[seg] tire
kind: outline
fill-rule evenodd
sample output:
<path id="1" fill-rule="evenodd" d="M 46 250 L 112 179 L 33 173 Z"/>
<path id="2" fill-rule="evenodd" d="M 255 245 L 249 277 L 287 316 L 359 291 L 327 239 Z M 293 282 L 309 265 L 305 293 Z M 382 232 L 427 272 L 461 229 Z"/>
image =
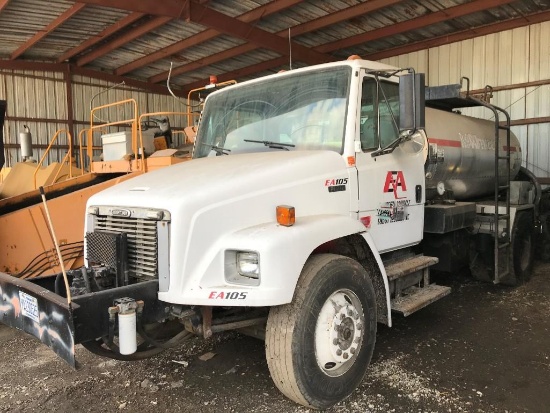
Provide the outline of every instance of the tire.
<path id="1" fill-rule="evenodd" d="M 363 379 L 371 359 L 375 343 L 377 323 L 375 291 L 367 271 L 355 260 L 342 256 L 330 254 L 319 254 L 311 257 L 306 263 L 297 284 L 293 300 L 290 304 L 271 308 L 266 326 L 266 357 L 271 376 L 278 389 L 291 400 L 308 407 L 319 409 L 325 409 L 348 397 Z"/>
<path id="2" fill-rule="evenodd" d="M 532 273 L 534 261 L 535 249 L 534 219 L 532 211 L 519 211 L 516 214 L 512 232 L 512 239 L 510 263 L 510 276 L 504 277 L 501 281 L 503 284 L 512 286 L 521 285 L 530 280 Z"/>
<path id="3" fill-rule="evenodd" d="M 523 284 L 530 280 L 533 268 L 535 252 L 535 241 L 533 211 L 518 211 L 513 224 L 511 240 L 511 251 L 509 265 L 510 273 L 499 280 L 502 285 L 516 286 Z M 481 281 L 490 282 L 494 281 L 494 248 L 493 243 L 494 238 L 488 234 L 478 234 L 471 243 L 470 258 L 470 270 L 473 277 Z M 502 260 L 499 267 L 504 268 L 504 263 Z"/>

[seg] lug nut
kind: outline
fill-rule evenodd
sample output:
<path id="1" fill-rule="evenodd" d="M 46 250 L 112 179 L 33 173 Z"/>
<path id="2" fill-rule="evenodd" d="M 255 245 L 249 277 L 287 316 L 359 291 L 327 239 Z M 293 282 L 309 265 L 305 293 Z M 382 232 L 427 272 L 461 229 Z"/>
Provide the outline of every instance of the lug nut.
<path id="1" fill-rule="evenodd" d="M 362 324 L 361 323 L 357 323 L 356 328 L 358 329 L 356 330 L 361 330 L 362 328 Z"/>
<path id="2" fill-rule="evenodd" d="M 343 354 L 343 358 L 346 359 L 348 359 L 349 356 L 347 352 Z"/>
<path id="3" fill-rule="evenodd" d="M 342 313 L 340 317 L 341 320 L 344 320 L 345 318 L 345 314 Z"/>
<path id="4" fill-rule="evenodd" d="M 337 355 L 340 356 L 342 355 L 342 350 L 340 349 L 339 348 L 336 352 Z"/>
<path id="5" fill-rule="evenodd" d="M 353 354 L 355 354 L 356 350 L 356 348 L 355 347 L 351 347 L 350 349 L 350 353 Z"/>
<path id="6" fill-rule="evenodd" d="M 360 318 L 358 313 L 355 313 L 355 317 L 354 315 L 355 320 L 358 320 Z"/>
<path id="7" fill-rule="evenodd" d="M 348 310 L 348 316 L 351 317 L 353 316 L 353 312 L 350 308 L 350 310 Z"/>
<path id="8" fill-rule="evenodd" d="M 338 340 L 336 337 L 334 340 L 333 338 L 333 345 L 337 345 L 339 341 Z"/>
<path id="9" fill-rule="evenodd" d="M 354 343 L 358 344 L 360 341 L 360 337 L 358 337 L 354 339 Z"/>

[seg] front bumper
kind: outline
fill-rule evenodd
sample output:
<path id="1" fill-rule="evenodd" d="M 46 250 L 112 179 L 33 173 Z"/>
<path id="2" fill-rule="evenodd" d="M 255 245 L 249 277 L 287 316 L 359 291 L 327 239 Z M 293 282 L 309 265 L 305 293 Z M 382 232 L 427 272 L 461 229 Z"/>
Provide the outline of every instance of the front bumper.
<path id="1" fill-rule="evenodd" d="M 16 278 L 4 273 L 0 273 L 0 322 L 9 326 L 23 331 L 35 337 L 50 348 L 61 358 L 76 369 L 75 353 L 74 348 L 75 344 L 91 341 L 109 334 L 109 319 L 108 308 L 113 306 L 114 300 L 125 297 L 141 300 L 145 303 L 140 321 L 145 324 L 163 320 L 168 314 L 168 308 L 166 304 L 158 300 L 158 281 L 149 281 L 73 297 L 73 301 L 69 305 L 66 298 L 58 295 L 51 291 L 32 282 Z"/>

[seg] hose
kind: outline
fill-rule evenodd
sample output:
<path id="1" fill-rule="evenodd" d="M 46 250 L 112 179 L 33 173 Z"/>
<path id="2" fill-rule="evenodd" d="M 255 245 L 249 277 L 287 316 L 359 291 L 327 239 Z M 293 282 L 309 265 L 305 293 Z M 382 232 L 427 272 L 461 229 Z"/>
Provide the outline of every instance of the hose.
<path id="1" fill-rule="evenodd" d="M 124 355 L 120 354 L 119 347 L 113 343 L 109 343 L 107 337 L 102 338 L 92 341 L 80 343 L 89 351 L 100 356 L 123 361 L 135 361 L 149 358 L 161 353 L 166 349 L 172 348 L 182 343 L 193 335 L 192 333 L 185 330 L 182 331 L 164 343 L 161 343 L 149 337 L 144 333 L 140 333 L 145 342 L 153 346 L 153 348 L 146 349 L 129 355 Z M 138 322 L 138 331 L 143 331 L 143 327 Z M 108 348 L 103 347 L 104 343 Z"/>
<path id="2" fill-rule="evenodd" d="M 524 174 L 533 184 L 535 188 L 535 192 L 536 192 L 534 201 L 535 213 L 537 219 L 538 219 L 540 206 L 540 202 L 542 195 L 542 193 L 541 186 L 536 177 L 533 173 L 526 168 L 522 166 L 519 171 Z"/>

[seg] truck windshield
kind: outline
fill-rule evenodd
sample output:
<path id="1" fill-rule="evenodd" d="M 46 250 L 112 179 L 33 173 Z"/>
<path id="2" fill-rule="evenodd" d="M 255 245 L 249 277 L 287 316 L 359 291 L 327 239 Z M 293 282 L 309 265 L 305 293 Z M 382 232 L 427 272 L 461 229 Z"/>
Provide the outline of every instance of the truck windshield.
<path id="1" fill-rule="evenodd" d="M 342 153 L 351 71 L 351 67 L 337 67 L 322 70 L 297 73 L 248 85 L 232 87 L 209 97 L 202 118 L 198 133 L 194 154 L 195 158 L 252 152 L 291 150 L 329 150 Z"/>

